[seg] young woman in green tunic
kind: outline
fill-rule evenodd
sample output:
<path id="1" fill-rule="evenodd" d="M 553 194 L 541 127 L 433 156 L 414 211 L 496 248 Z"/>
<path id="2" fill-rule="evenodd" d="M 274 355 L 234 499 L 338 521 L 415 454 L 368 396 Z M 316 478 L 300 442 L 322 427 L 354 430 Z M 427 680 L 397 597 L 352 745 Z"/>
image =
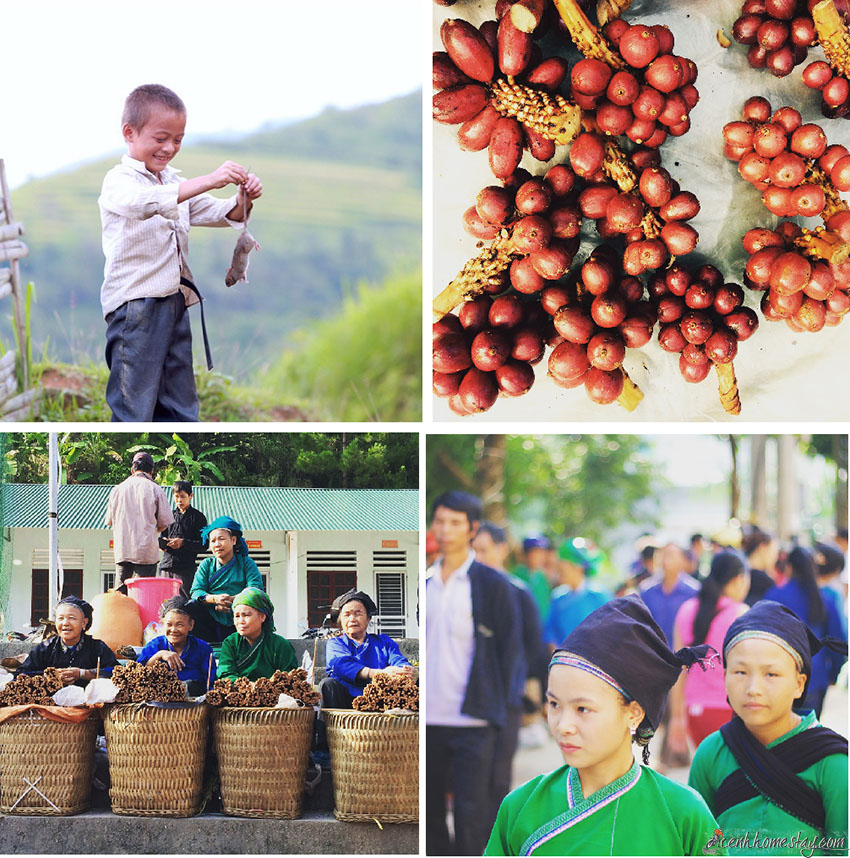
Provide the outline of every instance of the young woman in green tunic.
<path id="1" fill-rule="evenodd" d="M 485 855 L 688 855 L 723 854 L 707 846 L 717 826 L 703 799 L 690 788 L 663 777 L 634 759 L 632 742 L 644 745 L 644 764 L 649 760 L 647 744 L 660 720 L 666 696 L 684 666 L 692 665 L 707 654 L 708 647 L 685 648 L 672 654 L 661 631 L 637 595 L 612 600 L 592 613 L 566 638 L 551 660 L 547 693 L 549 726 L 566 764 L 550 773 L 538 776 L 509 794 L 502 803 Z"/>
<path id="2" fill-rule="evenodd" d="M 223 678 L 234 679 L 244 676 L 253 681 L 261 677 L 271 677 L 276 670 L 287 671 L 297 667 L 297 660 L 293 646 L 288 640 L 273 633 L 274 628 L 273 617 L 274 606 L 265 592 L 256 588 L 248 587 L 235 596 L 232 605 L 236 632 L 223 641 L 220 654 L 218 675 Z"/>
<path id="3" fill-rule="evenodd" d="M 814 712 L 801 717 L 792 707 L 803 700 L 811 671 L 811 656 L 824 645 L 846 654 L 846 642 L 820 641 L 789 608 L 763 599 L 731 625 L 723 642 L 727 697 L 736 716 L 720 730 L 708 736 L 696 750 L 688 783 L 698 790 L 717 817 L 725 848 L 732 855 L 847 855 L 848 764 L 846 739 L 819 725 Z"/>

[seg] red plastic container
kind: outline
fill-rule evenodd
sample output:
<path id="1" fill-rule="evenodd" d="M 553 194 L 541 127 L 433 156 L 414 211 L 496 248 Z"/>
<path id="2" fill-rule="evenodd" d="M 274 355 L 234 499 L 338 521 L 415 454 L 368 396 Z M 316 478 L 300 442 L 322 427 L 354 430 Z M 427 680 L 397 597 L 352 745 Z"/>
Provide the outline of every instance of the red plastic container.
<path id="1" fill-rule="evenodd" d="M 138 605 L 141 618 L 144 628 L 149 623 L 159 621 L 159 608 L 164 601 L 179 594 L 181 583 L 181 579 L 173 578 L 142 577 L 126 579 L 127 593 Z"/>

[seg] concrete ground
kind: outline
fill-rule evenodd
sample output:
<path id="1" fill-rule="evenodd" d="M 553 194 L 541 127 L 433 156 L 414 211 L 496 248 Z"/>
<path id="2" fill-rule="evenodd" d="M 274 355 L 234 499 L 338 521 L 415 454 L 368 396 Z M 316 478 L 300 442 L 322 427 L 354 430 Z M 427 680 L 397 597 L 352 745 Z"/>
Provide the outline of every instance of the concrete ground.
<path id="1" fill-rule="evenodd" d="M 520 785 L 536 775 L 550 771 L 562 765 L 562 758 L 558 747 L 545 727 L 545 723 L 542 719 L 538 722 L 545 728 L 538 733 L 544 740 L 540 747 L 528 748 L 519 747 L 514 759 L 512 788 Z M 845 670 L 837 686 L 832 686 L 827 693 L 821 719 L 822 724 L 843 735 L 847 735 L 848 715 L 848 693 Z M 687 783 L 689 767 L 672 768 L 663 773 L 674 780 Z M 650 745 L 650 763 L 654 768 L 660 753 L 661 735 L 654 737 Z"/>
<path id="2" fill-rule="evenodd" d="M 239 818 L 214 813 L 183 819 L 118 816 L 104 810 L 95 810 L 71 817 L 0 816 L 0 854 L 310 854 L 418 854 L 418 824 L 384 824 L 382 829 L 375 823 L 353 823 L 337 821 L 330 813 L 305 813 L 301 819 L 291 820 Z"/>

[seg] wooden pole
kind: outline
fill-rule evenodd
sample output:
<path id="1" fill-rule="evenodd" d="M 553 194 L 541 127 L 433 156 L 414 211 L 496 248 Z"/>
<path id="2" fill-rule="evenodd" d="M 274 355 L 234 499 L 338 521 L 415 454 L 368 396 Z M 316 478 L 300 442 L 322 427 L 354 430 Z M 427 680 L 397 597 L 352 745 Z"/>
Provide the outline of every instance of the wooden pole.
<path id="1" fill-rule="evenodd" d="M 18 334 L 18 340 L 21 353 L 21 361 L 24 391 L 29 390 L 29 370 L 26 359 L 26 351 L 25 328 L 20 291 L 20 270 L 16 256 L 10 262 L 13 304 L 15 324 Z M 4 159 L 0 159 L 0 196 L 1 194 L 8 224 L 13 222 L 12 216 L 10 195 L 6 179 Z M 14 244 L 22 244 L 20 241 Z"/>

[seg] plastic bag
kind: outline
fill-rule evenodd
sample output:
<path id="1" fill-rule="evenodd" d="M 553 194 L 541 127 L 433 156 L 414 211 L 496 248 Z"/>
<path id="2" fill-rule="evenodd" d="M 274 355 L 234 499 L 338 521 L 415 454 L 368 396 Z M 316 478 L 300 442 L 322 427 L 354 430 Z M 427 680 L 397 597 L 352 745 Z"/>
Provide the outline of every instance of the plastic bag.
<path id="1" fill-rule="evenodd" d="M 6 671 L 2 668 L 0 668 L 0 690 L 3 690 L 8 683 L 14 679 L 13 674 Z"/>
<path id="2" fill-rule="evenodd" d="M 301 659 L 301 666 L 307 674 L 308 682 L 313 683 L 314 675 L 314 668 L 313 661 L 309 652 L 306 648 Z"/>
<path id="3" fill-rule="evenodd" d="M 164 627 L 162 623 L 154 621 L 152 621 L 144 628 L 143 635 L 143 640 L 145 645 L 155 638 L 164 634 Z"/>
<path id="4" fill-rule="evenodd" d="M 85 703 L 88 705 L 94 705 L 114 702 L 120 690 L 118 686 L 113 683 L 111 679 L 105 678 L 91 680 L 85 690 Z"/>
<path id="5" fill-rule="evenodd" d="M 86 702 L 86 689 L 72 684 L 68 686 L 63 687 L 52 696 L 53 701 L 59 706 L 83 706 Z"/>
<path id="6" fill-rule="evenodd" d="M 275 708 L 292 709 L 300 708 L 299 702 L 294 698 L 282 692 L 279 697 Z"/>

